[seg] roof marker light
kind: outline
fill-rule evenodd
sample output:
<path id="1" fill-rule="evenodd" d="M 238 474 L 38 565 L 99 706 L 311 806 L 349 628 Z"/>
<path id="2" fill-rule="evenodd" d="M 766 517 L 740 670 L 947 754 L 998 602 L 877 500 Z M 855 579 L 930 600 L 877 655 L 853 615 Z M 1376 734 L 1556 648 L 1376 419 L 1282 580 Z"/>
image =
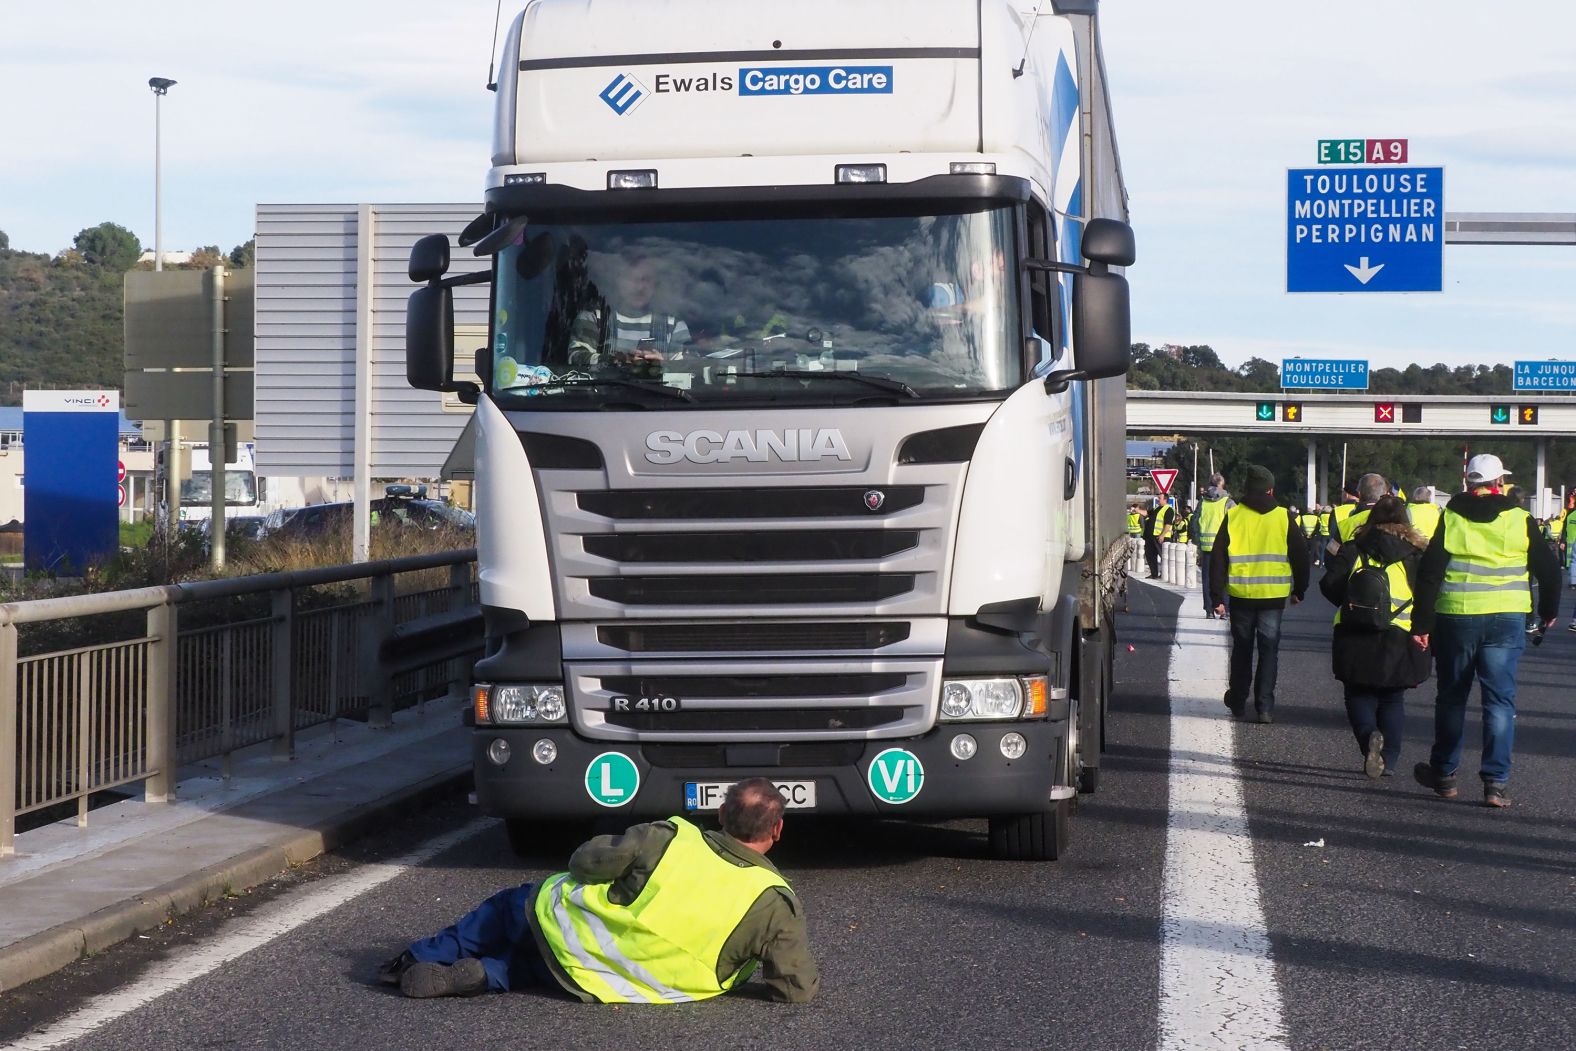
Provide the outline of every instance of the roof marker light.
<path id="1" fill-rule="evenodd" d="M 644 188 L 651 189 L 657 188 L 658 184 L 657 170 L 608 171 L 607 186 L 609 190 L 640 189 Z"/>
<path id="2" fill-rule="evenodd" d="M 835 167 L 835 181 L 839 184 L 874 183 L 885 183 L 887 177 L 886 164 L 840 164 Z"/>
<path id="3" fill-rule="evenodd" d="M 950 167 L 950 173 L 957 175 L 981 175 L 994 176 L 996 172 L 996 166 L 994 162 L 951 162 Z"/>
<path id="4" fill-rule="evenodd" d="M 529 185 L 546 184 L 546 173 L 536 172 L 534 173 L 509 173 L 505 175 L 504 180 L 505 185 L 518 185 L 525 184 Z"/>

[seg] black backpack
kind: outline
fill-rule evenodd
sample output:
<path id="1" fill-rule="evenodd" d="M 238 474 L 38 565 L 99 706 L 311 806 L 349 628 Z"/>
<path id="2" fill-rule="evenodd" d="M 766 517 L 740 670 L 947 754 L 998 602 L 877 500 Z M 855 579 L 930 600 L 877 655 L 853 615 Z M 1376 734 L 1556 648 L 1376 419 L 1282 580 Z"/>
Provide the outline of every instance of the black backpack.
<path id="1" fill-rule="evenodd" d="M 1357 565 L 1348 580 L 1345 603 L 1341 606 L 1341 623 L 1348 626 L 1377 631 L 1391 627 L 1395 617 L 1413 604 L 1408 600 L 1398 605 L 1393 605 L 1387 568 L 1391 563 L 1370 561 L 1365 553 L 1359 552 Z"/>

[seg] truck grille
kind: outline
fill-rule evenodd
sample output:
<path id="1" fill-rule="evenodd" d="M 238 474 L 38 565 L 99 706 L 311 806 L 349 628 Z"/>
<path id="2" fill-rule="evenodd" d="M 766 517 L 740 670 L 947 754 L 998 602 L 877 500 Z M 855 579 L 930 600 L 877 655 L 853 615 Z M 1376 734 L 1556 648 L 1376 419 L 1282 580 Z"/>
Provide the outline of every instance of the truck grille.
<path id="1" fill-rule="evenodd" d="M 926 488 L 916 485 L 880 487 L 884 502 L 874 511 L 864 501 L 870 486 L 676 489 L 643 489 L 584 492 L 577 495 L 580 510 L 612 519 L 629 520 L 674 519 L 836 518 L 849 517 L 867 519 L 890 516 L 922 504 Z"/>
<path id="2" fill-rule="evenodd" d="M 860 741 L 794 742 L 781 745 L 752 745 L 741 748 L 724 744 L 646 744 L 641 749 L 643 757 L 653 767 L 672 769 L 724 768 L 729 766 L 798 768 L 847 766 L 859 761 L 866 746 Z"/>
<path id="3" fill-rule="evenodd" d="M 709 710 L 685 710 L 669 713 L 635 712 L 611 712 L 605 718 L 609 725 L 643 733 L 700 731 L 733 735 L 740 731 L 825 731 L 837 732 L 867 730 L 890 725 L 903 720 L 902 710 L 862 708 L 819 709 L 787 710 L 776 709 L 713 711 Z"/>
<path id="4" fill-rule="evenodd" d="M 812 531 L 778 531 L 602 534 L 583 537 L 583 548 L 590 554 L 621 563 L 698 563 L 827 562 L 877 560 L 914 548 L 919 542 L 918 530 L 838 530 Z"/>
<path id="5" fill-rule="evenodd" d="M 764 574 L 602 577 L 589 580 L 587 586 L 591 596 L 628 606 L 763 605 L 819 605 L 862 602 L 873 603 L 904 594 L 914 588 L 915 575 L 896 573 L 806 573 L 789 575 L 768 575 Z"/>
<path id="6" fill-rule="evenodd" d="M 874 650 L 909 639 L 912 627 L 908 622 L 782 623 L 732 623 L 720 623 L 625 626 L 598 625 L 597 634 L 599 642 L 632 653 L 661 652 L 675 653 L 704 651 L 752 653 L 782 651 Z"/>

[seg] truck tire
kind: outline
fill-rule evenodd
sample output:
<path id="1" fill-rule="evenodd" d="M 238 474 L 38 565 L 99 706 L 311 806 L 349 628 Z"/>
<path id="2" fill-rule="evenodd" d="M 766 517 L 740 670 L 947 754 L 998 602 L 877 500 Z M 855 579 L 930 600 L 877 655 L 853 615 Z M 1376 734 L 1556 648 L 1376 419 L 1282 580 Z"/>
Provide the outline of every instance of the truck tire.
<path id="1" fill-rule="evenodd" d="M 1070 838 L 1072 799 L 1057 800 L 1048 811 L 1034 814 L 997 816 L 989 819 L 989 839 L 993 857 L 1003 860 L 1054 861 L 1069 848 Z"/>

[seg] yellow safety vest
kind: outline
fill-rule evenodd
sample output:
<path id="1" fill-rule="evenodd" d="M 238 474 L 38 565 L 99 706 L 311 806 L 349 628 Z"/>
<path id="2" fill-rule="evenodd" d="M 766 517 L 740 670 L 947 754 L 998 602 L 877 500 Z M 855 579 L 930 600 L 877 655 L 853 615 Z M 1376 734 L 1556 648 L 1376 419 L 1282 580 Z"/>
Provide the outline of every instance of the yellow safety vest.
<path id="1" fill-rule="evenodd" d="M 1129 536 L 1136 537 L 1141 535 L 1142 529 L 1141 515 L 1135 511 L 1129 511 L 1127 514 L 1127 531 Z"/>
<path id="2" fill-rule="evenodd" d="M 1227 595 L 1232 598 L 1267 599 L 1285 598 L 1291 594 L 1293 579 L 1287 544 L 1290 517 L 1287 508 L 1279 507 L 1265 514 L 1260 514 L 1240 504 L 1227 511 L 1229 541 Z"/>
<path id="3" fill-rule="evenodd" d="M 1331 512 L 1326 511 L 1319 514 L 1319 535 L 1324 536 L 1331 536 Z"/>
<path id="4" fill-rule="evenodd" d="M 1215 500 L 1205 499 L 1201 501 L 1199 516 L 1199 535 L 1197 539 L 1201 551 L 1207 553 L 1212 551 L 1221 523 L 1225 521 L 1227 510 L 1226 506 L 1227 498 L 1223 496 Z"/>
<path id="5" fill-rule="evenodd" d="M 1151 535 L 1157 540 L 1163 540 L 1167 539 L 1171 531 L 1175 514 L 1174 508 L 1167 504 L 1161 504 L 1155 508 L 1152 513 L 1154 520 L 1151 530 Z"/>
<path id="6" fill-rule="evenodd" d="M 1442 514 L 1443 542 L 1449 557 L 1435 609 L 1440 614 L 1477 615 L 1504 613 L 1530 613 L 1532 609 L 1531 588 L 1528 564 L 1529 539 L 1527 529 L 1528 511 L 1518 508 L 1508 509 L 1486 524 L 1474 522 L 1446 508 Z"/>
<path id="7" fill-rule="evenodd" d="M 1441 515 L 1441 509 L 1435 504 L 1431 502 L 1421 502 L 1408 505 L 1408 515 L 1412 525 L 1427 537 L 1431 538 L 1437 530 Z"/>
<path id="8" fill-rule="evenodd" d="M 1357 507 L 1356 503 L 1343 503 L 1334 507 L 1333 516 L 1333 528 L 1329 534 L 1341 540 L 1341 525 L 1343 521 L 1354 513 Z"/>
<path id="9" fill-rule="evenodd" d="M 637 899 L 625 907 L 608 899 L 609 884 L 580 884 L 566 872 L 550 876 L 540 887 L 533 907 L 546 943 L 562 969 L 577 987 L 603 1003 L 680 1003 L 710 998 L 730 989 L 754 970 L 751 964 L 719 983 L 716 970 L 723 946 L 761 894 L 772 887 L 789 887 L 780 875 L 757 865 L 741 866 L 717 854 L 694 825 L 680 816 L 670 818 L 677 832 Z"/>
<path id="10" fill-rule="evenodd" d="M 1352 512 L 1338 520 L 1337 527 L 1339 534 L 1339 540 L 1342 544 L 1350 542 L 1360 528 L 1366 521 L 1372 508 Z"/>
<path id="11" fill-rule="evenodd" d="M 1310 513 L 1305 513 L 1299 516 L 1299 525 L 1307 536 L 1312 537 L 1317 535 L 1317 531 L 1319 520 L 1317 515 Z"/>
<path id="12" fill-rule="evenodd" d="M 1399 561 L 1384 567 L 1388 579 L 1393 616 L 1391 626 L 1399 628 L 1410 635 L 1414 595 L 1406 575 L 1404 562 Z M 1350 574 L 1355 575 L 1359 569 L 1370 567 L 1378 568 L 1379 563 L 1368 559 L 1366 554 L 1359 552 Z M 1334 621 L 1337 626 L 1341 623 L 1341 609 L 1337 608 Z"/>

